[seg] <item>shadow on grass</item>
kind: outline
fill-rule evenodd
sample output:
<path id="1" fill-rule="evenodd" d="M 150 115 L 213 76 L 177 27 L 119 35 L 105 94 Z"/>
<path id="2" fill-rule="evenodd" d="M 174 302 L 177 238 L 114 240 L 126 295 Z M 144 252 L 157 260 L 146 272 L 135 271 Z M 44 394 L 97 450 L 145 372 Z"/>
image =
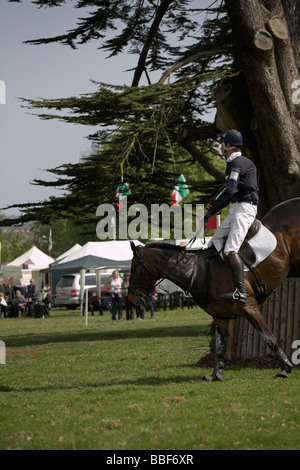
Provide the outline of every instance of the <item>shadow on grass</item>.
<path id="1" fill-rule="evenodd" d="M 19 392 L 31 393 L 40 392 L 63 391 L 90 390 L 94 389 L 100 392 L 107 388 L 112 390 L 115 386 L 118 390 L 118 393 L 121 393 L 119 389 L 121 387 L 157 387 L 175 384 L 189 383 L 194 384 L 213 387 L 219 387 L 223 384 L 236 380 L 232 377 L 224 377 L 222 382 L 212 382 L 208 383 L 203 380 L 203 376 L 207 373 L 208 369 L 197 366 L 196 367 L 199 373 L 198 375 L 193 374 L 177 375 L 163 377 L 159 376 L 155 376 L 141 377 L 133 379 L 90 382 L 86 381 L 85 383 L 61 384 L 55 383 L 55 384 L 37 387 L 13 387 L 2 385 L 0 385 L 0 393 L 10 393 Z M 262 365 L 254 367 L 249 364 L 242 367 L 228 367 L 227 372 L 234 371 L 245 370 L 245 368 L 257 369 L 265 373 L 265 380 L 269 381 L 271 370 L 262 366 Z M 195 365 L 190 364 L 184 364 L 183 367 L 195 369 Z M 277 363 L 277 368 L 274 367 L 275 370 L 279 368 Z M 209 369 L 209 373 L 213 372 Z"/>
<path id="2" fill-rule="evenodd" d="M 83 389 L 99 389 L 100 392 L 102 388 L 125 387 L 130 386 L 128 387 L 163 386 L 171 383 L 178 384 L 190 382 L 200 382 L 206 383 L 200 379 L 204 375 L 199 371 L 199 377 L 195 377 L 194 375 L 186 375 L 162 377 L 156 376 L 146 377 L 142 377 L 134 379 L 118 380 L 114 381 L 114 380 L 102 382 L 91 382 L 68 384 L 56 384 L 38 387 L 16 387 L 16 388 L 0 385 L 0 392 L 40 392 L 63 391 L 69 390 L 72 391 Z"/>
<path id="3" fill-rule="evenodd" d="M 52 343 L 69 343 L 80 342 L 103 341 L 125 340 L 129 339 L 142 338 L 176 337 L 189 337 L 210 336 L 210 327 L 206 325 L 197 325 L 179 326 L 170 326 L 128 330 L 120 329 L 112 331 L 97 331 L 93 332 L 89 331 L 63 332 L 64 333 L 54 332 L 49 333 L 17 334 L 13 335 L 5 340 L 6 347 L 17 347 L 34 346 Z"/>

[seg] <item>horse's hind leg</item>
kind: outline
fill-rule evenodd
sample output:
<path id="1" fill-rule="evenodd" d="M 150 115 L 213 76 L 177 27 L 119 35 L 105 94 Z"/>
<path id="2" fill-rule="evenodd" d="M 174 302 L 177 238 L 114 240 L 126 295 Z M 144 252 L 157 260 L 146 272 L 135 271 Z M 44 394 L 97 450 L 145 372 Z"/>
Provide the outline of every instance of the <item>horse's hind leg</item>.
<path id="1" fill-rule="evenodd" d="M 276 339 L 271 331 L 267 325 L 258 307 L 253 308 L 253 306 L 248 309 L 246 309 L 247 313 L 246 317 L 256 330 L 257 329 L 262 337 L 266 342 L 272 351 L 278 359 L 282 367 L 280 372 L 276 376 L 276 378 L 287 378 L 289 373 L 292 371 L 292 365 L 285 354 L 279 347 L 277 343 Z"/>
<path id="2" fill-rule="evenodd" d="M 203 379 L 208 382 L 215 381 L 222 381 L 223 374 L 224 368 L 224 359 L 226 348 L 226 339 L 228 328 L 228 320 L 218 319 L 215 318 L 215 344 L 216 354 L 214 367 L 213 374 L 204 376 Z"/>

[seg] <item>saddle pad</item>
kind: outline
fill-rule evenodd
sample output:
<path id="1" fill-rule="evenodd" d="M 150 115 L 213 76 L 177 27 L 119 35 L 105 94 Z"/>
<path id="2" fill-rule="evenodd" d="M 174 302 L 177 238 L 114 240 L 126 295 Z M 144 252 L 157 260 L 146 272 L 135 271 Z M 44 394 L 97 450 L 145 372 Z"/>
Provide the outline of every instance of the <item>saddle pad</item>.
<path id="1" fill-rule="evenodd" d="M 255 255 L 255 262 L 251 265 L 251 269 L 256 267 L 273 252 L 277 245 L 277 239 L 265 226 L 261 224 L 261 227 L 257 234 L 248 241 L 248 243 L 254 251 Z M 215 247 L 224 260 L 223 245 L 224 247 L 224 240 L 212 240 Z M 246 266 L 243 270 L 247 270 Z"/>
<path id="2" fill-rule="evenodd" d="M 247 242 L 252 248 L 256 256 L 256 260 L 251 267 L 254 268 L 256 267 L 273 252 L 277 245 L 277 240 L 273 233 L 268 230 L 263 224 L 260 229 L 256 235 Z"/>

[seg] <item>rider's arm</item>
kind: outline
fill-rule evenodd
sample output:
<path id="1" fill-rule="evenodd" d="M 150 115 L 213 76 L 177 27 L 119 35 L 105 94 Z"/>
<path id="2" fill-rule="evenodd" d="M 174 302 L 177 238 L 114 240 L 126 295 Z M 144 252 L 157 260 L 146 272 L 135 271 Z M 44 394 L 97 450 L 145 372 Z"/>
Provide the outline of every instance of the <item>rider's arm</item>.
<path id="1" fill-rule="evenodd" d="M 207 207 L 210 213 L 210 216 L 214 215 L 228 205 L 231 201 L 233 195 L 236 191 L 239 179 L 239 173 L 238 169 L 233 168 L 228 178 L 210 202 Z"/>

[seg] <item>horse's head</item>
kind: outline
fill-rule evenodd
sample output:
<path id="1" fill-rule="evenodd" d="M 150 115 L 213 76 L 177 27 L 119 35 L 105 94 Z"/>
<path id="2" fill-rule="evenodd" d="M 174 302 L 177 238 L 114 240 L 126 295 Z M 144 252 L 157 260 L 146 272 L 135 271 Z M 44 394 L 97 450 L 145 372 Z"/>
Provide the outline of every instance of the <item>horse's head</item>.
<path id="1" fill-rule="evenodd" d="M 140 246 L 135 246 L 133 242 L 131 242 L 131 247 L 134 255 L 132 260 L 131 267 L 131 274 L 130 279 L 128 300 L 137 306 L 141 305 L 146 302 L 152 289 L 157 279 L 157 275 L 152 271 L 150 264 L 146 263 L 144 257 L 144 247 L 139 245 Z"/>

